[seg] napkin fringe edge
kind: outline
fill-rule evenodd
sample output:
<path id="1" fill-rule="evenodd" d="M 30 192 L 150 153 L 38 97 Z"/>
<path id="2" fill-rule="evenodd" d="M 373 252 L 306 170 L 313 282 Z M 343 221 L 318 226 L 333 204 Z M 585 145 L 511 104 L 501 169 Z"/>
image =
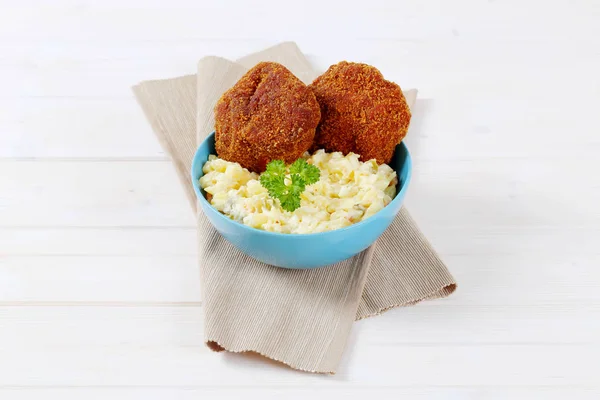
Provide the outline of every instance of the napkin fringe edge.
<path id="1" fill-rule="evenodd" d="M 251 349 L 231 349 L 224 346 L 223 344 L 216 340 L 208 339 L 210 340 L 205 340 L 205 344 L 211 351 L 216 352 L 220 352 L 225 351 L 231 353 L 254 353 L 259 355 L 265 358 L 276 362 L 286 366 L 295 370 L 310 373 L 315 373 L 325 375 L 335 375 L 336 371 L 322 371 L 305 368 L 295 365 L 272 356 L 267 355 L 259 350 Z"/>
<path id="2" fill-rule="evenodd" d="M 456 291 L 457 285 L 456 281 L 452 281 L 441 288 L 431 292 L 420 298 L 415 300 L 402 303 L 398 303 L 387 306 L 379 309 L 375 312 L 365 315 L 359 317 L 355 319 L 355 322 L 368 318 L 378 316 L 386 312 L 396 308 L 411 306 L 415 305 L 423 301 L 431 299 L 431 295 L 432 296 L 437 293 L 441 293 L 441 296 L 435 297 L 440 299 L 448 297 Z"/>

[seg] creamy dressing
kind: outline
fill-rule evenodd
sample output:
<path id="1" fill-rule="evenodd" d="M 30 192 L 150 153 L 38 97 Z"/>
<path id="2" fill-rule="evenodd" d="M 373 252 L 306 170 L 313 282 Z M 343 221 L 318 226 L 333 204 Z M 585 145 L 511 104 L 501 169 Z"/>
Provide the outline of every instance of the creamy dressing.
<path id="1" fill-rule="evenodd" d="M 345 227 L 361 221 L 373 215 L 387 205 L 395 197 L 397 180 L 396 172 L 386 164 L 378 165 L 375 160 L 361 162 L 357 154 L 351 153 L 345 156 L 341 152 L 328 153 L 320 149 L 311 157 L 307 152 L 304 157 L 309 163 L 318 167 L 321 173 L 320 180 L 314 184 L 307 186 L 301 197 L 301 207 L 292 212 L 283 210 L 276 199 L 271 198 L 266 190 L 259 182 L 259 175 L 241 167 L 238 163 L 229 162 L 211 155 L 203 167 L 204 176 L 200 180 L 200 186 L 208 193 L 211 205 L 228 217 L 249 226 L 267 231 L 285 233 L 313 233 L 333 230 Z"/>

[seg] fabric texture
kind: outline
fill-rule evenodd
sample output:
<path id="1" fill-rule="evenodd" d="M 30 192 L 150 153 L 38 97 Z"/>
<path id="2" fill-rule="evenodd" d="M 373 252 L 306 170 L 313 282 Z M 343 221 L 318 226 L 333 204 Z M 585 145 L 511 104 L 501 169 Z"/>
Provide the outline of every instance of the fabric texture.
<path id="1" fill-rule="evenodd" d="M 455 280 L 404 208 L 376 244 L 353 258 L 331 266 L 310 270 L 288 270 L 263 264 L 243 254 L 218 234 L 198 208 L 190 176 L 191 162 L 198 144 L 214 130 L 213 108 L 222 93 L 229 88 L 251 67 L 260 61 L 276 61 L 283 64 L 304 82 L 309 83 L 318 75 L 294 42 L 286 42 L 233 62 L 219 57 L 205 57 L 198 63 L 197 74 L 177 78 L 142 82 L 133 88 L 135 94 L 161 144 L 171 158 L 197 217 L 205 341 L 214 351 L 255 352 L 299 370 L 321 373 L 335 373 L 345 347 L 353 321 L 375 315 L 395 307 L 412 305 L 424 300 L 446 297 L 456 289 Z M 404 92 L 410 107 L 414 107 L 417 91 Z"/>

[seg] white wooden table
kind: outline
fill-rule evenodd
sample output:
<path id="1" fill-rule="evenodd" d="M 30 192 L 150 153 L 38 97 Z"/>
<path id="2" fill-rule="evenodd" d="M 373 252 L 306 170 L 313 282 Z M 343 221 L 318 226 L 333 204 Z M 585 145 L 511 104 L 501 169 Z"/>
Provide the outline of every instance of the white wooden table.
<path id="1" fill-rule="evenodd" d="M 0 399 L 92 399 L 318 398 L 362 399 L 372 397 L 455 399 L 598 399 L 600 375 L 600 5 L 598 1 L 350 1 L 328 4 L 324 0 L 302 1 L 293 7 L 278 1 L 236 2 L 168 0 L 42 1 L 0 0 Z M 406 204 L 458 279 L 459 291 L 448 299 L 397 310 L 356 324 L 339 374 L 330 378 L 295 372 L 255 357 L 211 353 L 203 344 L 194 220 L 174 171 L 129 90 L 139 80 L 194 73 L 197 59 L 210 53 L 234 58 L 284 40 L 295 40 L 321 69 L 342 59 L 370 62 L 403 87 L 420 89 L 408 144 L 415 160 L 415 175 Z"/>

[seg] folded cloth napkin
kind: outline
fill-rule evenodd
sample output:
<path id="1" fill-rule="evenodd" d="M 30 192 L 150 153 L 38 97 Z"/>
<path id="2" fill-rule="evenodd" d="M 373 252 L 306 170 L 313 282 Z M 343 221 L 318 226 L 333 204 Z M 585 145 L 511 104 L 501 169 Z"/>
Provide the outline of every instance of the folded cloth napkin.
<path id="1" fill-rule="evenodd" d="M 415 304 L 422 300 L 445 297 L 452 293 L 456 286 L 454 279 L 404 208 L 376 244 L 353 258 L 331 266 L 310 270 L 288 270 L 263 264 L 243 254 L 219 235 L 198 208 L 190 179 L 190 164 L 198 144 L 214 130 L 213 109 L 219 97 L 251 67 L 260 61 L 275 61 L 283 64 L 307 84 L 318 76 L 294 42 L 286 42 L 233 62 L 217 57 L 206 57 L 199 62 L 197 74 L 171 79 L 142 82 L 133 88 L 135 94 L 162 145 L 171 157 L 197 215 L 202 298 L 204 316 L 205 342 L 214 351 L 255 352 L 299 370 L 321 373 L 336 373 L 353 321 L 378 314 L 391 308 Z M 416 89 L 404 93 L 410 106 L 414 106 Z"/>

